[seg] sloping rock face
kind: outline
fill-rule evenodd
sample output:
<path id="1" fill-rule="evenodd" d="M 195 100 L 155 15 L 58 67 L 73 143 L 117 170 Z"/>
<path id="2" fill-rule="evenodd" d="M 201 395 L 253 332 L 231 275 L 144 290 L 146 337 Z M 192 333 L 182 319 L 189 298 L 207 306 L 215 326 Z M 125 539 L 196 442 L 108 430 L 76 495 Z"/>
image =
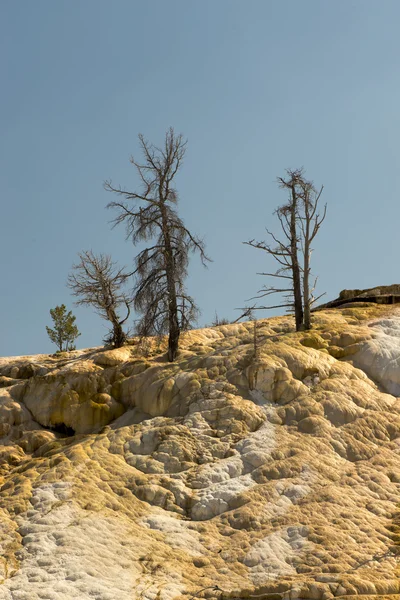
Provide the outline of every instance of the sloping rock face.
<path id="1" fill-rule="evenodd" d="M 400 484 L 400 310 L 392 307 L 376 306 L 316 312 L 312 332 L 294 333 L 291 319 L 286 317 L 192 331 L 184 334 L 179 360 L 171 366 L 154 341 L 145 348 L 135 345 L 112 351 L 93 349 L 56 357 L 43 356 L 0 359 L 0 600 L 133 600 L 169 600 L 194 596 L 209 598 L 328 598 L 357 595 L 391 598 L 400 593 L 398 539 Z"/>

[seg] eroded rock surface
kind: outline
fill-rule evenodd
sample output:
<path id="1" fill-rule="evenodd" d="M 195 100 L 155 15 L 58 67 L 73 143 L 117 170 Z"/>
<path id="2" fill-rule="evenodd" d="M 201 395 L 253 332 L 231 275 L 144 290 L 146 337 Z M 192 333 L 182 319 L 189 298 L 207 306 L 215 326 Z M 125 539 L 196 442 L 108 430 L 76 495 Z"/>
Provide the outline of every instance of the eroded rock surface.
<path id="1" fill-rule="evenodd" d="M 400 484 L 400 309 L 386 306 L 365 306 L 315 313 L 313 331 L 294 334 L 290 317 L 258 320 L 256 348 L 252 322 L 191 331 L 183 335 L 181 355 L 175 364 L 169 364 L 156 341 L 145 351 L 136 344 L 117 350 L 92 349 L 59 356 L 41 356 L 0 359 L 0 600 L 114 600 L 187 598 L 207 587 L 199 596 L 213 598 L 243 598 L 251 596 L 324 599 L 353 595 L 390 597 L 400 593 L 398 539 Z"/>

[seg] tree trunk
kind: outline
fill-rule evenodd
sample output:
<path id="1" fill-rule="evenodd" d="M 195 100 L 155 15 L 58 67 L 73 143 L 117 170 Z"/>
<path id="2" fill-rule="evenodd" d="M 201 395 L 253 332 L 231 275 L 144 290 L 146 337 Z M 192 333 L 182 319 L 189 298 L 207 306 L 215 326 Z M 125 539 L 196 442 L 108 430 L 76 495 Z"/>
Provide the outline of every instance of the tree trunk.
<path id="1" fill-rule="evenodd" d="M 113 335 L 114 345 L 117 349 L 118 348 L 122 347 L 125 341 L 125 335 L 122 328 L 121 324 L 117 321 L 113 323 Z"/>
<path id="2" fill-rule="evenodd" d="M 291 255 L 293 282 L 294 303 L 295 317 L 296 331 L 298 331 L 302 328 L 303 322 L 303 308 L 300 269 L 298 259 L 297 237 L 296 224 L 297 196 L 296 195 L 295 184 L 292 182 L 291 189 L 292 197 L 291 216 L 290 229 Z"/>
<path id="3" fill-rule="evenodd" d="M 307 330 L 311 329 L 310 304 L 309 278 L 310 268 L 309 263 L 310 261 L 309 246 L 306 242 L 305 246 L 304 263 L 303 285 L 304 307 L 304 329 Z"/>
<path id="4" fill-rule="evenodd" d="M 304 314 L 304 330 L 311 330 L 310 303 L 311 302 L 310 295 L 309 283 L 310 269 L 310 227 L 309 200 L 306 196 L 304 210 L 306 219 L 304 237 L 304 243 L 303 288 Z"/>
<path id="5" fill-rule="evenodd" d="M 118 348 L 122 347 L 125 341 L 125 335 L 123 331 L 122 326 L 117 315 L 115 309 L 111 305 L 106 308 L 107 317 L 108 321 L 112 324 L 112 335 L 110 339 L 112 342 L 113 347 Z"/>
<path id="6" fill-rule="evenodd" d="M 160 208 L 162 217 L 162 226 L 164 241 L 164 257 L 167 281 L 168 297 L 168 315 L 169 327 L 168 350 L 168 361 L 173 363 L 177 355 L 179 345 L 180 329 L 178 318 L 178 311 L 175 282 L 175 268 L 173 254 L 170 237 L 168 224 L 168 220 L 165 208 L 161 202 Z"/>
<path id="7" fill-rule="evenodd" d="M 169 299 L 168 300 L 169 337 L 168 342 L 168 358 L 169 362 L 173 362 L 177 355 L 179 343 L 180 329 L 178 319 L 178 313 L 176 293 L 174 277 L 173 278 L 174 270 L 172 251 L 167 257 L 167 282 Z"/>

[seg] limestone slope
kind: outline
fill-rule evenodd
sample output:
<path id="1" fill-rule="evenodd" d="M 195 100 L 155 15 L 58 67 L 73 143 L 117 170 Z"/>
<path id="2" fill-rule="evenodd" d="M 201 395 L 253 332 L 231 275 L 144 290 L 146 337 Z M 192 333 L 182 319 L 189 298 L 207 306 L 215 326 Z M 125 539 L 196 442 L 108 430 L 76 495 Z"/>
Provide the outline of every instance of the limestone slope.
<path id="1" fill-rule="evenodd" d="M 191 331 L 183 335 L 181 354 L 176 364 L 168 364 L 156 342 L 145 349 L 136 343 L 116 351 L 93 349 L 56 357 L 42 356 L 0 359 L 0 600 L 115 600 L 188 598 L 204 589 L 199 596 L 214 598 L 244 598 L 253 595 L 274 598 L 328 598 L 352 595 L 391 597 L 400 594 L 396 527 L 400 494 L 400 309 L 378 306 L 365 306 L 315 313 L 313 332 L 294 333 L 290 317 L 258 320 L 255 341 L 253 322 Z"/>

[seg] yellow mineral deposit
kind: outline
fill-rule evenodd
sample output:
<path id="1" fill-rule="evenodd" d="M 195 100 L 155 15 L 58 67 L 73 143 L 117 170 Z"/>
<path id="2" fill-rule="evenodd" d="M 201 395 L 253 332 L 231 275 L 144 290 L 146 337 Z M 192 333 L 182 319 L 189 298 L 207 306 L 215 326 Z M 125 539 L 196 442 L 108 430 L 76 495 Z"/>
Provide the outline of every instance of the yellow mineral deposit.
<path id="1" fill-rule="evenodd" d="M 161 340 L 130 344 L 119 350 L 92 349 L 53 356 L 46 355 L 0 359 L 0 575 L 0 600 L 169 600 L 189 597 L 208 587 L 199 596 L 211 598 L 305 598 L 327 600 L 334 597 L 395 598 L 400 592 L 398 541 L 398 509 L 400 493 L 400 307 L 365 304 L 357 308 L 339 308 L 315 313 L 313 331 L 295 333 L 289 316 L 257 321 L 257 349 L 252 322 L 185 332 L 178 361 L 172 365 L 166 362 Z"/>

